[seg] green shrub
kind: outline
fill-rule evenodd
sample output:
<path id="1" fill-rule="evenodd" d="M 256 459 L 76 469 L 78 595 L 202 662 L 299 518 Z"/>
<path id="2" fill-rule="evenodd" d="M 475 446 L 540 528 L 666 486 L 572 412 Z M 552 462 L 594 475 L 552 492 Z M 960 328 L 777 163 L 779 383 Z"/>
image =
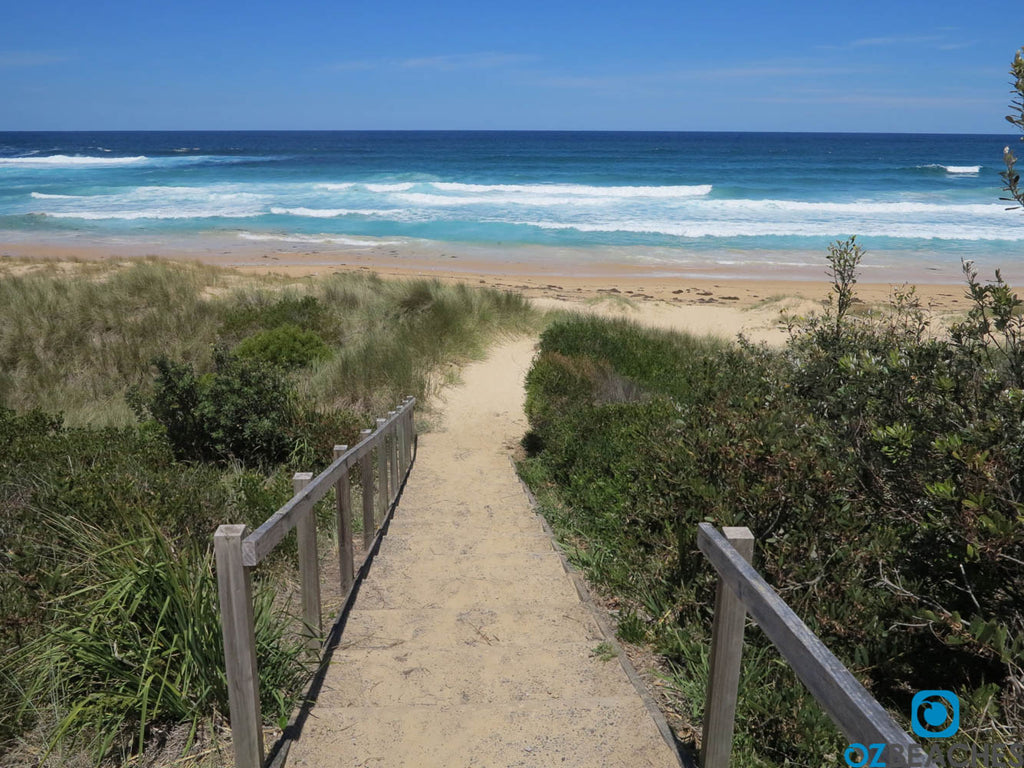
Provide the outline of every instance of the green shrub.
<path id="1" fill-rule="evenodd" d="M 234 349 L 234 353 L 238 358 L 255 360 L 278 367 L 284 370 L 291 370 L 302 367 L 329 356 L 330 350 L 322 338 L 315 331 L 305 330 L 291 323 L 278 326 L 270 330 L 260 332 L 246 338 Z"/>
<path id="2" fill-rule="evenodd" d="M 32 724 L 39 709 L 60 699 L 55 713 L 61 718 L 78 705 L 87 709 L 106 696 L 109 680 L 87 692 L 76 684 L 39 692 L 42 668 L 57 656 L 87 659 L 98 665 L 104 643 L 114 636 L 120 656 L 137 660 L 138 644 L 125 647 L 129 632 L 140 631 L 138 618 L 94 630 L 90 612 L 99 611 L 103 588 L 120 579 L 134 579 L 128 591 L 140 596 L 144 588 L 156 590 L 147 601 L 167 594 L 177 580 L 196 600 L 213 599 L 207 610 L 198 604 L 188 606 L 193 634 L 220 632 L 205 623 L 216 606 L 216 588 L 202 580 L 211 578 L 205 553 L 215 526 L 226 521 L 258 525 L 292 493 L 286 474 L 276 473 L 272 488 L 265 474 L 251 482 L 251 493 L 237 493 L 236 474 L 205 464 L 178 464 L 162 428 L 153 423 L 122 429 L 67 428 L 60 419 L 37 411 L 20 414 L 0 407 L 0 609 L 0 745 Z M 155 569 L 142 574 L 123 569 L 134 563 Z M 60 698 L 72 690 L 89 700 Z"/>
<path id="3" fill-rule="evenodd" d="M 277 296 L 267 292 L 258 291 L 253 293 L 239 295 L 227 308 L 224 317 L 224 332 L 229 335 L 236 334 L 244 335 L 258 329 L 271 330 L 285 326 L 290 326 L 315 332 L 327 330 L 331 324 L 327 307 L 320 299 L 311 295 L 289 295 Z"/>
<path id="4" fill-rule="evenodd" d="M 712 572 L 694 544 L 697 522 L 750 526 L 759 542 L 758 569 L 873 693 L 898 713 L 907 713 L 912 691 L 937 687 L 959 691 L 964 705 L 962 736 L 975 740 L 1005 739 L 1024 723 L 1024 689 L 1020 661 L 1024 653 L 1024 401 L 1016 361 L 1024 359 L 1018 299 L 1002 281 L 980 286 L 970 265 L 965 266 L 974 307 L 947 339 L 931 337 L 912 290 L 900 290 L 887 313 L 852 313 L 858 248 L 849 240 L 830 249 L 837 299 L 820 316 L 794 321 L 791 340 L 782 351 L 680 339 L 625 323 L 578 318 L 554 325 L 542 337 L 541 351 L 527 378 L 528 445 L 533 453 L 522 469 L 538 492 L 548 491 L 547 509 L 575 560 L 622 603 L 622 635 L 637 638 L 639 626 L 685 677 L 704 674 L 693 666 L 708 638 L 713 590 Z M 842 740 L 788 674 L 756 669 L 746 673 L 779 680 L 747 690 L 739 718 L 744 763 L 823 763 Z M 759 651 L 763 638 L 747 633 L 755 657 L 776 669 Z"/>
<path id="5" fill-rule="evenodd" d="M 165 428 L 169 440 L 179 458 L 196 461 L 222 461 L 235 460 L 245 463 L 276 464 L 288 458 L 291 447 L 289 440 L 294 409 L 292 389 L 281 370 L 254 360 L 235 357 L 219 351 L 215 356 L 215 368 L 210 374 L 198 375 L 190 364 L 174 362 L 162 356 L 152 362 L 157 371 L 152 395 L 146 398 L 137 391 L 132 395 L 132 405 L 140 419 L 152 418 Z"/>
<path id="6" fill-rule="evenodd" d="M 72 541 L 70 555 L 73 559 L 72 588 L 57 600 L 48 631 L 15 655 L 13 662 L 24 666 L 22 677 L 28 682 L 22 709 L 55 706 L 59 722 L 50 744 L 85 741 L 98 758 L 117 752 L 143 751 L 156 726 L 191 722 L 193 733 L 199 720 L 228 711 L 216 583 L 210 550 L 176 546 L 144 514 L 132 520 L 118 519 L 118 530 L 108 531 L 72 518 L 43 519 L 54 537 Z M 302 641 L 290 630 L 291 620 L 279 609 L 273 609 L 274 589 L 257 588 L 255 611 L 262 705 L 269 718 L 287 717 L 295 700 L 294 694 L 305 675 Z M 47 702 L 48 692 L 55 692 L 59 700 Z"/>
<path id="7" fill-rule="evenodd" d="M 256 526 L 291 496 L 290 469 L 319 470 L 329 461 L 334 444 L 357 442 L 359 429 L 409 394 L 422 396 L 450 377 L 457 363 L 479 354 L 498 333 L 529 328 L 536 317 L 522 296 L 427 281 L 385 281 L 368 274 L 336 275 L 283 291 L 277 278 L 246 278 L 242 288 L 223 289 L 243 278 L 202 266 L 149 262 L 83 265 L 70 275 L 44 265 L 30 275 L 0 279 L 0 752 L 34 723 L 40 730 L 26 736 L 33 755 L 54 716 L 64 725 L 61 734 L 101 747 L 109 735 L 118 753 L 162 732 L 173 721 L 222 711 L 217 680 L 197 673 L 185 653 L 213 672 L 216 648 L 205 640 L 218 634 L 207 609 L 214 605 L 207 548 L 216 525 L 229 522 Z M 286 711 L 294 688 L 286 639 L 260 629 L 264 711 L 270 719 Z M 281 370 L 321 355 L 323 344 L 336 351 L 320 365 Z M 260 584 L 259 613 L 268 615 L 274 587 Z M 295 547 L 293 538 L 281 549 L 277 565 L 286 567 Z M 242 342 L 242 353 L 217 352 Z M 317 514 L 334 515 L 326 499 Z M 79 532 L 96 543 L 86 552 Z M 43 411 L 57 407 L 68 408 L 64 416 Z M 140 595 L 137 605 L 122 598 Z"/>

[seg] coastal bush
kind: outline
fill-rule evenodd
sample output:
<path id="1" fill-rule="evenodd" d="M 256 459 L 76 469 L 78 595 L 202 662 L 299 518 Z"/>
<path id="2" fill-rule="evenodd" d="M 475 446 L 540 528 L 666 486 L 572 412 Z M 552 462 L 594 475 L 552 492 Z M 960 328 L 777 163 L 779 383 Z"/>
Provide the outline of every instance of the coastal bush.
<path id="1" fill-rule="evenodd" d="M 147 397 L 136 390 L 130 399 L 140 420 L 153 419 L 163 426 L 178 458 L 196 461 L 230 461 L 272 464 L 284 461 L 289 453 L 288 435 L 291 429 L 294 400 L 289 382 L 279 369 L 252 359 L 237 357 L 218 350 L 212 372 L 200 376 L 190 364 L 174 362 L 165 357 L 154 358 L 153 364 L 157 371 L 152 394 Z"/>
<path id="2" fill-rule="evenodd" d="M 327 306 L 315 296 L 286 293 L 279 296 L 263 291 L 246 291 L 238 294 L 225 312 L 223 332 L 225 336 L 242 335 L 260 330 L 266 331 L 288 326 L 316 332 L 326 332 L 332 325 Z"/>
<path id="3" fill-rule="evenodd" d="M 371 275 L 343 275 L 295 284 L 276 278 L 250 278 L 194 265 L 147 261 L 60 267 L 18 264 L 19 274 L 0 272 L 0 755 L 10 748 L 33 765 L 52 747 L 50 762 L 80 759 L 79 746 L 115 762 L 128 753 L 158 744 L 175 725 L 217 727 L 224 712 L 216 596 L 208 549 L 213 532 L 222 523 L 260 524 L 290 497 L 292 470 L 319 470 L 330 461 L 334 444 L 357 442 L 359 430 L 406 394 L 426 395 L 497 334 L 531 327 L 536 317 L 523 299 L 499 292 L 443 286 L 435 281 L 383 281 Z M 287 714 L 298 688 L 293 652 L 295 625 L 275 615 L 286 599 L 295 549 L 293 536 L 279 549 L 256 585 L 261 698 L 268 720 Z M 324 345 L 347 362 L 323 375 L 324 361 L 284 370 L 290 364 L 318 359 Z M 318 506 L 318 515 L 333 516 L 329 498 Z"/>
<path id="4" fill-rule="evenodd" d="M 187 672 L 189 661 L 179 654 L 199 655 L 196 638 L 219 638 L 217 625 L 210 620 L 217 600 L 208 561 L 210 534 L 217 524 L 229 521 L 256 525 L 291 494 L 286 472 L 256 477 L 206 464 L 177 462 L 163 430 L 154 424 L 122 428 L 89 429 L 64 426 L 59 416 L 0 408 L 0 649 L 0 748 L 35 722 L 65 721 L 66 729 L 55 733 L 88 735 L 97 718 L 109 718 L 108 727 L 92 735 L 123 737 L 127 728 L 172 719 L 168 703 L 157 704 L 157 694 L 169 696 L 188 681 L 165 676 Z M 126 678 L 141 675 L 142 662 L 152 663 L 153 688 L 128 692 Z M 224 710 L 210 691 L 191 701 L 202 718 Z M 262 652 L 267 664 L 276 663 L 292 642 L 283 636 L 277 646 L 268 639 Z M 267 691 L 268 702 L 288 699 L 293 687 Z M 153 624 L 165 604 L 179 616 Z M 182 634 L 175 649 L 170 644 L 187 619 L 193 637 Z M 79 666 L 65 669 L 58 685 L 56 674 L 71 659 Z M 145 637 L 150 646 L 132 642 L 132 632 Z M 205 657 L 218 650 L 207 642 Z M 140 654 L 147 648 L 153 651 L 146 661 Z M 267 615 L 265 632 L 275 625 Z"/>
<path id="5" fill-rule="evenodd" d="M 704 675 L 713 591 L 712 572 L 694 543 L 697 522 L 749 526 L 758 539 L 758 570 L 871 691 L 905 720 L 913 691 L 935 687 L 955 690 L 963 701 L 961 738 L 984 741 L 1004 739 L 1024 724 L 1024 573 L 1024 500 L 1020 469 L 1024 464 L 1024 396 L 1020 381 L 1020 301 L 1001 279 L 982 285 L 970 264 L 964 266 L 973 309 L 945 338 L 931 331 L 911 289 L 898 289 L 887 313 L 853 312 L 859 246 L 852 239 L 829 249 L 834 296 L 821 315 L 791 319 L 791 338 L 783 350 L 724 344 L 641 329 L 623 321 L 577 318 L 553 325 L 542 336 L 541 351 L 527 378 L 528 450 L 521 470 L 540 494 L 573 559 L 617 597 L 622 636 L 647 638 L 675 666 L 678 689 L 694 691 L 689 681 Z M 750 665 L 739 712 L 738 760 L 746 764 L 822 764 L 841 752 L 842 738 L 756 632 L 748 632 Z M 702 700 L 682 706 L 698 716 Z"/>
<path id="6" fill-rule="evenodd" d="M 216 583 L 210 548 L 175 544 L 144 514 L 120 520 L 113 531 L 69 517 L 43 517 L 42 528 L 70 544 L 69 588 L 53 602 L 48 631 L 16 653 L 11 661 L 22 665 L 21 677 L 26 681 L 22 710 L 48 706 L 56 710 L 58 726 L 50 738 L 51 745 L 84 741 L 97 759 L 110 755 L 113 748 L 123 756 L 142 750 L 172 724 L 189 723 L 194 734 L 200 720 L 228 711 Z M 273 607 L 274 591 L 270 584 L 257 587 L 255 605 L 257 654 L 261 662 L 261 704 L 272 719 L 289 716 L 295 693 L 307 671 L 302 660 L 304 649 L 283 609 Z"/>
<path id="7" fill-rule="evenodd" d="M 288 371 L 302 367 L 329 356 L 330 350 L 319 334 L 287 322 L 270 330 L 262 331 L 247 337 L 232 351 L 239 358 L 256 360 Z"/>
<path id="8" fill-rule="evenodd" d="M 1010 73 L 1013 80 L 1014 96 L 1010 106 L 1014 113 L 1006 116 L 1006 120 L 1020 130 L 1024 132 L 1024 47 L 1016 53 Z M 1004 189 L 1011 197 L 1001 199 L 1024 207 L 1024 190 L 1020 186 L 1020 176 L 1015 167 L 1018 160 L 1008 145 L 1004 151 L 1004 162 L 1006 170 L 1000 174 L 1005 184 Z M 1024 135 L 1020 138 L 1024 142 Z"/>

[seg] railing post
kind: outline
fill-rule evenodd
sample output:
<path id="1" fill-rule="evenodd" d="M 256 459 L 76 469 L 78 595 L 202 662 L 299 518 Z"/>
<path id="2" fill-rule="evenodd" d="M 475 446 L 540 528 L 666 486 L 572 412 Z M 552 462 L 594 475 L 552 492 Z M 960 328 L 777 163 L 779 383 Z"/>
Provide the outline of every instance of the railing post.
<path id="1" fill-rule="evenodd" d="M 341 594 L 346 596 L 354 584 L 354 561 L 350 480 L 347 466 L 336 484 L 336 500 L 337 522 L 338 548 Z M 343 455 L 348 449 L 348 445 L 335 445 L 334 450 L 335 460 Z"/>
<path id="2" fill-rule="evenodd" d="M 364 550 L 368 550 L 373 540 L 375 532 L 374 503 L 374 490 L 373 469 L 371 461 L 372 451 L 367 451 L 360 460 L 360 467 L 362 491 L 362 509 Z M 361 430 L 361 441 L 371 435 L 371 429 Z"/>
<path id="3" fill-rule="evenodd" d="M 310 506 L 298 519 L 296 526 L 298 549 L 298 558 L 303 608 L 303 617 L 309 633 L 306 646 L 315 652 L 320 647 L 323 631 L 322 626 L 320 584 L 315 512 L 314 507 Z M 313 473 L 296 473 L 293 477 L 293 490 L 297 494 L 303 490 L 313 478 Z"/>
<path id="4" fill-rule="evenodd" d="M 397 496 L 400 479 L 398 457 L 398 419 L 394 419 L 389 428 L 388 453 L 388 460 L 390 472 L 390 483 L 389 506 Z M 389 421 L 398 412 L 392 410 L 389 414 Z"/>
<path id="5" fill-rule="evenodd" d="M 413 414 L 414 406 L 412 401 L 415 399 L 410 396 L 405 399 L 406 408 L 405 415 L 403 422 L 405 463 L 406 470 L 411 464 L 411 460 L 412 454 L 411 450 L 413 429 Z"/>
<path id="6" fill-rule="evenodd" d="M 376 432 L 377 442 L 376 446 L 378 479 L 378 502 L 377 515 L 379 520 L 383 521 L 388 505 L 388 488 L 389 484 L 387 466 L 386 433 L 382 430 L 386 419 L 379 417 L 376 421 Z"/>
<path id="7" fill-rule="evenodd" d="M 409 444 L 406 446 L 409 451 L 409 463 L 413 464 L 413 447 L 416 443 L 416 418 L 415 407 L 410 409 L 409 410 Z M 413 400 L 413 397 L 408 398 Z"/>
<path id="8" fill-rule="evenodd" d="M 717 586 L 712 635 L 712 640 L 702 741 L 701 762 L 703 768 L 728 768 L 732 746 L 741 664 L 744 628 L 746 610 L 744 605 L 720 577 Z M 747 527 L 724 527 L 722 531 L 725 538 L 748 563 L 752 562 L 755 538 Z"/>
<path id="9" fill-rule="evenodd" d="M 243 565 L 241 545 L 249 530 L 245 525 L 220 525 L 214 535 L 214 544 L 227 680 L 232 738 L 237 768 L 262 768 L 264 751 L 255 642 L 254 615 L 250 571 Z"/>
<path id="10" fill-rule="evenodd" d="M 406 462 L 405 445 L 406 439 L 406 410 L 403 410 L 401 416 L 396 423 L 396 439 L 399 469 L 398 473 L 400 480 L 404 479 L 407 465 Z M 401 408 L 406 409 L 407 401 L 403 401 Z"/>

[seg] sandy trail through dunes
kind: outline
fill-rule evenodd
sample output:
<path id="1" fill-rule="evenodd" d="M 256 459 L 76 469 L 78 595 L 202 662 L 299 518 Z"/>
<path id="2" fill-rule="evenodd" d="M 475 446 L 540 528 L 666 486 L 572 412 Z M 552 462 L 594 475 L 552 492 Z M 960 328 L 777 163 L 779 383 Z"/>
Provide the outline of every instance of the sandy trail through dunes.
<path id="1" fill-rule="evenodd" d="M 525 431 L 523 378 L 533 356 L 535 339 L 526 337 L 497 344 L 486 359 L 465 368 L 462 383 L 446 391 L 443 423 L 436 431 L 421 435 L 417 459 L 386 539 L 355 604 L 318 701 L 287 761 L 290 766 L 613 766 L 633 768 L 679 765 L 617 659 L 603 660 L 593 650 L 605 639 L 589 608 L 583 603 L 515 474 L 508 455 Z"/>

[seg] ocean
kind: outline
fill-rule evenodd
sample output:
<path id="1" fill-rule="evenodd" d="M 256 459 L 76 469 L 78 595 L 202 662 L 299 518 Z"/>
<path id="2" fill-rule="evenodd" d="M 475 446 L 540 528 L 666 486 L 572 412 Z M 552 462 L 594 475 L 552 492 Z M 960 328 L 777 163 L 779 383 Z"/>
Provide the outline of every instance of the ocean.
<path id="1" fill-rule="evenodd" d="M 146 132 L 0 133 L 0 242 L 81 243 L 95 244 L 163 241 L 288 250 L 358 249 L 407 244 L 473 248 L 478 255 L 507 250 L 554 262 L 582 252 L 599 253 L 606 260 L 647 264 L 670 274 L 697 273 L 723 267 L 753 274 L 820 266 L 828 243 L 854 234 L 870 254 L 864 263 L 887 278 L 904 271 L 939 269 L 955 274 L 962 258 L 1024 274 L 1024 214 L 1000 202 L 1003 147 L 1021 144 L 1015 135 L 540 132 Z"/>

